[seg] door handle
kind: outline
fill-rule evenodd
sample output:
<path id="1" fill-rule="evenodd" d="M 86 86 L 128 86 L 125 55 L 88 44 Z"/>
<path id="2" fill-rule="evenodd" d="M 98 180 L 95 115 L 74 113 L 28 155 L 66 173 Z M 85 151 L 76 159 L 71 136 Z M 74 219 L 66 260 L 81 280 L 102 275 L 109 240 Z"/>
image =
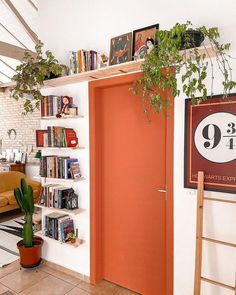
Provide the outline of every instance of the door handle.
<path id="1" fill-rule="evenodd" d="M 166 193 L 168 191 L 164 189 L 158 189 L 157 191 L 162 193 Z"/>

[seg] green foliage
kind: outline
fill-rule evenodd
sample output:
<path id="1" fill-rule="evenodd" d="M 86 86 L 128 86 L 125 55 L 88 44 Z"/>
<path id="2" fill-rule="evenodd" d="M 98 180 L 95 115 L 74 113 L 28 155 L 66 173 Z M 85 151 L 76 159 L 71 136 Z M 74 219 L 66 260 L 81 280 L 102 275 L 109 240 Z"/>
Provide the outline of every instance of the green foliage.
<path id="1" fill-rule="evenodd" d="M 211 80 L 210 95 L 213 95 L 214 71 L 213 63 L 208 49 L 205 46 L 206 54 L 200 54 L 198 48 L 194 46 L 190 36 L 189 31 L 193 31 L 192 25 L 189 21 L 184 24 L 177 23 L 170 31 L 162 30 L 157 31 L 156 36 L 158 44 L 150 54 L 145 56 L 144 62 L 142 66 L 143 73 L 143 77 L 135 81 L 132 89 L 133 93 L 141 95 L 144 106 L 144 112 L 147 113 L 150 109 L 154 109 L 158 114 L 162 109 L 166 110 L 172 106 L 172 98 L 179 95 L 181 91 L 194 103 L 198 103 L 206 99 L 209 94 L 206 84 L 206 81 L 209 76 Z M 203 39 L 207 39 L 210 44 L 216 51 L 216 58 L 219 70 L 222 75 L 223 96 L 227 97 L 231 90 L 236 87 L 236 82 L 232 80 L 232 70 L 230 66 L 226 52 L 230 48 L 230 44 L 220 44 L 218 40 L 220 35 L 216 27 L 207 29 L 204 25 L 196 30 L 198 30 Z M 178 74 L 180 74 L 180 82 L 177 83 Z M 184 45 L 185 49 L 180 51 Z M 184 50 L 187 48 L 192 48 L 189 50 Z"/>
<path id="2" fill-rule="evenodd" d="M 24 211 L 25 216 L 24 218 L 25 222 L 23 226 L 23 236 L 24 246 L 27 247 L 32 247 L 33 245 L 33 233 L 32 216 L 34 212 L 34 205 L 33 190 L 31 186 L 28 186 L 24 178 L 22 178 L 21 181 L 21 189 L 17 188 L 14 188 L 14 195 L 17 202 L 22 211 L 23 213 Z"/>
<path id="3" fill-rule="evenodd" d="M 42 51 L 43 44 L 40 40 L 39 43 L 35 45 L 36 55 L 36 59 L 31 55 L 29 51 L 25 52 L 22 64 L 16 67 L 17 74 L 13 76 L 12 80 L 16 82 L 16 86 L 11 90 L 12 96 L 15 100 L 24 99 L 24 113 L 32 113 L 35 109 L 39 109 L 40 105 L 40 102 L 43 98 L 40 89 L 43 84 L 44 80 L 50 78 L 51 74 L 57 77 L 61 75 L 64 70 L 67 74 L 67 68 L 65 65 L 59 64 L 57 59 L 55 59 L 53 55 L 50 51 L 46 51 L 44 55 Z"/>

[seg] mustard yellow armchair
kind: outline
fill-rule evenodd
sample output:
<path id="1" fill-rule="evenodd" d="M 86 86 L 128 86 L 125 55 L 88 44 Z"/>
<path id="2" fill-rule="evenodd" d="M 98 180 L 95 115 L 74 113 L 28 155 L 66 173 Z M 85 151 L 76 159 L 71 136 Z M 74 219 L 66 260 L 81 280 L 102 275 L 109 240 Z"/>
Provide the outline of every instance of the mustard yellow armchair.
<path id="1" fill-rule="evenodd" d="M 20 172 L 16 171 L 11 171 L 9 172 L 4 172 L 0 173 L 0 213 L 1 213 L 12 210 L 18 208 L 18 206 L 14 196 L 14 191 L 13 193 L 14 188 L 19 187 L 20 187 L 20 182 L 21 178 L 25 178 L 28 185 L 31 185 L 33 189 L 34 196 L 35 202 L 38 198 L 40 193 L 41 187 L 41 183 L 34 181 L 30 179 L 24 174 Z"/>

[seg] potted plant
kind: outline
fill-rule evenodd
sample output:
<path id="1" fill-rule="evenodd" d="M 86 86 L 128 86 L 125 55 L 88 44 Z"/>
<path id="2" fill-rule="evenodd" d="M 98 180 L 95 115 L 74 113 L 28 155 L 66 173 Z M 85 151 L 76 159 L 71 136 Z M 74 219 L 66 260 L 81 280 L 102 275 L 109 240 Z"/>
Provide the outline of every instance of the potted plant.
<path id="1" fill-rule="evenodd" d="M 28 186 L 24 178 L 21 178 L 21 188 L 14 188 L 14 195 L 18 204 L 22 211 L 25 215 L 24 217 L 23 232 L 23 240 L 21 240 L 16 244 L 19 250 L 20 256 L 20 263 L 22 267 L 29 268 L 34 267 L 40 264 L 41 260 L 41 250 L 43 243 L 43 239 L 39 237 L 33 237 L 33 229 L 32 218 L 34 211 L 34 205 L 33 190 L 31 186 Z"/>
<path id="2" fill-rule="evenodd" d="M 43 84 L 44 80 L 61 76 L 64 70 L 66 74 L 68 70 L 66 66 L 58 63 L 58 61 L 50 51 L 46 51 L 44 56 L 42 49 L 43 44 L 40 40 L 39 42 L 35 47 L 36 53 L 36 57 L 32 56 L 29 51 L 25 52 L 22 64 L 16 67 L 17 74 L 13 76 L 12 80 L 16 82 L 15 87 L 11 89 L 12 97 L 17 100 L 21 99 L 25 99 L 24 104 L 24 109 L 25 113 L 32 113 L 35 109 L 39 109 L 40 102 L 43 98 L 40 89 Z"/>
<path id="3" fill-rule="evenodd" d="M 159 113 L 162 109 L 166 110 L 172 106 L 172 98 L 179 95 L 181 91 L 194 103 L 198 103 L 206 99 L 209 94 L 206 83 L 207 77 L 211 79 L 210 95 L 213 95 L 214 71 L 219 69 L 214 68 L 212 59 L 209 53 L 208 47 L 204 45 L 205 49 L 205 53 L 201 54 L 198 47 L 205 38 L 216 52 L 216 59 L 222 78 L 223 93 L 225 98 L 236 85 L 236 82 L 232 80 L 232 72 L 226 52 L 229 48 L 231 44 L 220 44 L 218 40 L 220 35 L 216 27 L 207 29 L 204 25 L 195 30 L 189 21 L 184 24 L 177 23 L 169 31 L 163 30 L 157 30 L 156 34 L 157 44 L 150 54 L 146 55 L 142 65 L 143 75 L 140 79 L 136 80 L 132 89 L 134 94 L 140 94 L 143 100 L 145 113 L 152 109 Z M 178 75 L 181 76 L 177 83 Z"/>

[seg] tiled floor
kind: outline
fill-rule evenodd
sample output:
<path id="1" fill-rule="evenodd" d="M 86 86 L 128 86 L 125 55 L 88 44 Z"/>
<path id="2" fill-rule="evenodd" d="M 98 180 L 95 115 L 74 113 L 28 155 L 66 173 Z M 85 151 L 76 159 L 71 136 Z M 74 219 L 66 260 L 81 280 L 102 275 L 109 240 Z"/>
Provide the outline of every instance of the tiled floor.
<path id="1" fill-rule="evenodd" d="M 42 263 L 42 265 L 36 269 L 21 269 L 20 266 L 19 261 L 17 261 L 3 268 L 0 268 L 0 294 L 10 291 L 14 294 L 27 295 L 62 295 L 66 294 L 69 295 L 87 295 L 91 294 L 100 295 L 133 295 L 138 294 L 106 281 L 101 282 L 99 285 L 93 286 L 75 277 L 69 275 L 57 270 L 52 267 Z"/>

